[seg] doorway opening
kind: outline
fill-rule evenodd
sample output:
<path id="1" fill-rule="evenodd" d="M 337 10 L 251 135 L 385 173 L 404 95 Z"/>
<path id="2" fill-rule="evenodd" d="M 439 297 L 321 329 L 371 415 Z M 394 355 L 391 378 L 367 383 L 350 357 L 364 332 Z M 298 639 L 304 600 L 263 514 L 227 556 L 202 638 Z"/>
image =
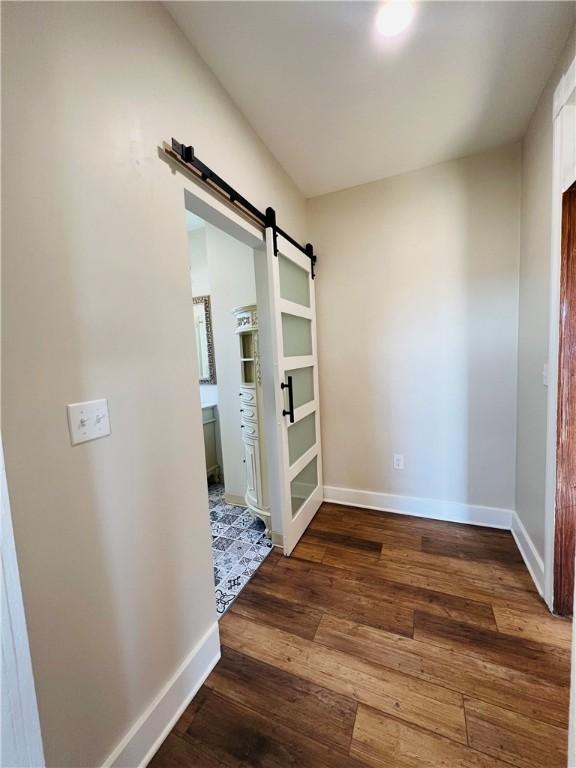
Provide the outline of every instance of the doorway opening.
<path id="1" fill-rule="evenodd" d="M 219 616 L 225 612 L 272 550 L 271 519 L 263 418 L 263 384 L 258 322 L 259 318 L 254 249 L 187 209 L 186 216 L 191 287 L 206 465 L 212 547 L 216 605 Z"/>
<path id="2" fill-rule="evenodd" d="M 323 488 L 314 277 L 316 258 L 311 244 L 301 245 L 277 225 L 274 209 L 268 207 L 265 217 L 197 159 L 192 159 L 205 170 L 198 176 L 196 167 L 164 145 L 165 157 L 196 182 L 194 190 L 184 187 L 184 202 L 191 240 L 196 230 L 204 229 L 216 245 L 208 247 L 195 281 L 190 257 L 191 293 L 196 294 L 197 334 L 201 332 L 203 312 L 205 329 L 211 328 L 212 348 L 207 339 L 197 341 L 198 353 L 206 356 L 198 361 L 198 372 L 203 378 L 206 431 L 213 430 L 213 450 L 207 450 L 207 473 L 213 509 L 226 505 L 238 508 L 232 522 L 220 508 L 211 522 L 227 524 L 238 530 L 242 515 L 251 515 L 252 530 L 261 531 L 261 538 L 250 545 L 256 564 L 245 562 L 250 559 L 243 551 L 233 574 L 230 561 L 219 552 L 233 553 L 230 529 L 214 555 L 218 611 L 222 615 L 254 572 L 274 544 L 289 556 L 323 502 Z M 227 386 L 235 406 L 242 450 L 243 484 L 239 493 L 231 489 L 230 475 L 239 477 L 234 464 L 227 461 L 224 436 L 223 391 Z M 218 279 L 201 284 L 212 255 L 232 250 L 243 255 L 226 261 Z M 220 311 L 228 294 L 249 281 L 252 292 L 235 293 L 225 312 Z M 234 332 L 222 336 L 217 329 L 228 324 L 232 316 Z M 224 199 L 207 180 L 218 182 L 230 199 Z M 223 534 L 221 526 L 213 525 L 215 545 Z M 225 373 L 218 372 L 223 359 L 228 366 Z M 210 359 L 213 359 L 215 375 L 211 374 Z M 243 201 L 243 208 L 234 205 L 237 200 Z M 246 214 L 252 207 L 258 216 Z M 186 158 L 192 149 L 184 147 Z M 246 533 L 238 541 L 246 541 Z"/>
<path id="3" fill-rule="evenodd" d="M 573 611 L 576 543 L 576 182 L 562 196 L 562 225 L 561 248 L 559 356 L 558 371 L 556 468 L 556 502 L 554 552 L 554 612 L 564 616 L 571 616 Z"/>

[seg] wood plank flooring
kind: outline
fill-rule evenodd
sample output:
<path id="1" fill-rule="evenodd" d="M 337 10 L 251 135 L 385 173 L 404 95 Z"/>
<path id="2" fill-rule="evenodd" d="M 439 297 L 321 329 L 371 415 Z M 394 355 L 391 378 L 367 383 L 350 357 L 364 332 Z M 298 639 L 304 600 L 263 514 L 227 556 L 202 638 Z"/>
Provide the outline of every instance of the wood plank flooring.
<path id="1" fill-rule="evenodd" d="M 507 768 L 566 768 L 571 622 L 551 615 L 535 590 L 510 533 L 324 504 L 290 559 L 273 552 L 219 623 L 223 657 L 153 759 L 151 768 Z"/>

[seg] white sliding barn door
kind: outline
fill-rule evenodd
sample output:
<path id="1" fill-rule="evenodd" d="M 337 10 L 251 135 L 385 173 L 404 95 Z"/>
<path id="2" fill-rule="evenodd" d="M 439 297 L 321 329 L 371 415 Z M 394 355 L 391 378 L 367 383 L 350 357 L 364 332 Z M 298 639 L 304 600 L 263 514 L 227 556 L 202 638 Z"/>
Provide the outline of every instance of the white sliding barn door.
<path id="1" fill-rule="evenodd" d="M 311 259 L 277 233 L 277 255 L 274 248 L 274 233 L 272 228 L 266 228 L 266 243 L 271 309 L 272 338 L 274 351 L 275 405 L 277 413 L 280 473 L 279 487 L 284 554 L 289 555 L 313 518 L 323 499 L 319 406 L 315 300 Z"/>

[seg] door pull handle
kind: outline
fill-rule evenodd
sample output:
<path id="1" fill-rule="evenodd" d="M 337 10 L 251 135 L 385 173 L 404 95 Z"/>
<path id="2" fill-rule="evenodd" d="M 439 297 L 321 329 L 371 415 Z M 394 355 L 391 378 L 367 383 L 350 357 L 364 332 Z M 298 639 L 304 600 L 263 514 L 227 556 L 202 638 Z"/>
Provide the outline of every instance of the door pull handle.
<path id="1" fill-rule="evenodd" d="M 289 416 L 290 423 L 294 423 L 294 412 L 293 389 L 293 381 L 292 376 L 287 376 L 287 383 L 281 382 L 281 390 L 288 389 L 288 410 L 283 409 L 282 414 L 284 416 Z"/>

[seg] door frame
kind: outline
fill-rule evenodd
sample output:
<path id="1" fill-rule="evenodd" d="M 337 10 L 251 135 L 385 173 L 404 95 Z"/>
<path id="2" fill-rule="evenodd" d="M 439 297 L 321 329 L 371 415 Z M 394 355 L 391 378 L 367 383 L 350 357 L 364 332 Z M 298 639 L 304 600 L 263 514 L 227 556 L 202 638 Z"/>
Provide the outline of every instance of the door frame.
<path id="1" fill-rule="evenodd" d="M 556 476 L 555 527 L 554 542 L 554 613 L 565 616 L 572 615 L 574 603 L 575 529 L 573 515 L 576 510 L 576 495 L 572 475 L 576 462 L 576 434 L 572 433 L 576 422 L 574 410 L 576 403 L 570 400 L 574 396 L 571 373 L 575 363 L 574 356 L 576 349 L 576 183 L 562 194 L 562 255 L 560 281 L 559 360 L 558 364 Z"/>
<path id="2" fill-rule="evenodd" d="M 576 182 L 576 151 L 573 138 L 576 131 L 576 57 L 560 81 L 554 94 L 552 117 L 553 129 L 552 218 L 550 276 L 550 299 L 548 365 L 547 420 L 546 455 L 545 508 L 544 598 L 550 610 L 554 608 L 554 561 L 556 526 L 557 423 L 560 339 L 560 300 L 562 209 L 562 195 Z"/>
<path id="3" fill-rule="evenodd" d="M 39 768 L 45 765 L 42 736 L 39 718 L 35 684 L 30 653 L 27 628 L 13 530 L 2 443 L 0 435 L 0 505 L 2 597 L 2 731 L 0 738 L 2 765 L 6 759 L 22 767 Z"/>
<path id="4" fill-rule="evenodd" d="M 263 359 L 268 362 L 262 364 L 264 433 L 266 444 L 267 473 L 271 506 L 271 538 L 274 546 L 284 549 L 282 506 L 279 502 L 281 498 L 283 477 L 281 458 L 278 448 L 282 438 L 281 429 L 282 425 L 277 416 L 274 356 L 274 342 L 271 331 L 273 325 L 270 313 L 271 305 L 269 270 L 266 248 L 265 229 L 252 220 L 242 215 L 236 207 L 208 189 L 192 175 L 185 174 L 190 183 L 183 183 L 184 209 L 190 211 L 244 244 L 253 249 L 259 322 L 259 344 Z"/>

